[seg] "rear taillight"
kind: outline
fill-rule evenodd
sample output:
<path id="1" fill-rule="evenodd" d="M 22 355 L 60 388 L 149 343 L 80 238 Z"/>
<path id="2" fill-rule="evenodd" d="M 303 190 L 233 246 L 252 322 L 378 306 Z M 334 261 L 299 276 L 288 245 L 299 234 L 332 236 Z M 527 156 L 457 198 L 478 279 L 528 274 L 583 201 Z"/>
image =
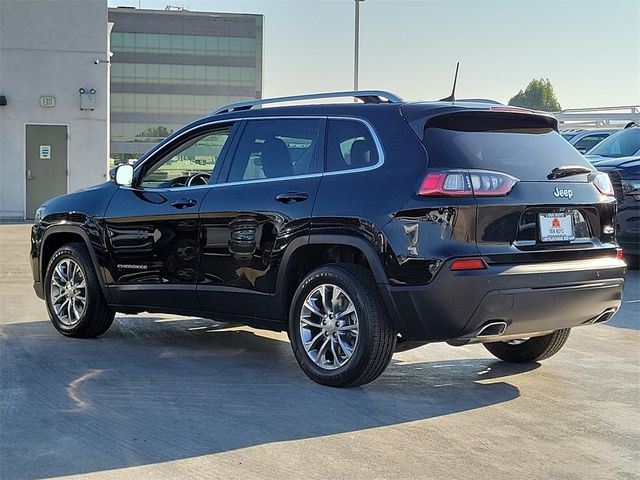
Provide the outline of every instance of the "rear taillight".
<path id="1" fill-rule="evenodd" d="M 450 270 L 454 271 L 471 270 L 479 270 L 487 268 L 485 262 L 480 258 L 466 258 L 464 259 L 459 259 L 452 262 L 450 266 Z"/>
<path id="2" fill-rule="evenodd" d="M 616 254 L 616 259 L 619 260 L 623 260 L 623 250 L 621 249 L 617 249 Z"/>
<path id="3" fill-rule="evenodd" d="M 453 170 L 449 171 L 435 171 L 429 172 L 422 182 L 417 193 L 422 196 L 503 196 L 507 195 L 518 181 L 515 177 L 502 173 L 497 172 L 478 170 Z"/>
<path id="4" fill-rule="evenodd" d="M 601 172 L 597 172 L 593 177 L 592 181 L 593 183 L 600 193 L 606 196 L 615 196 L 614 189 L 609 176 L 605 173 Z"/>

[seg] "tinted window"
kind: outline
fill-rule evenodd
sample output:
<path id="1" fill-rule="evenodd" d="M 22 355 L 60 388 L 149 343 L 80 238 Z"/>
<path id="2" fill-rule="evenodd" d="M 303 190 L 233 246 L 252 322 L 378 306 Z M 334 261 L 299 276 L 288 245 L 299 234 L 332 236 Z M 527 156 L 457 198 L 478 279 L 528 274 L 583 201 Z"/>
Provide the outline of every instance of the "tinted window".
<path id="1" fill-rule="evenodd" d="M 327 171 L 336 171 L 367 167 L 368 166 L 375 165 L 378 161 L 378 151 L 370 131 L 367 126 L 360 122 L 351 120 L 330 120 L 328 125 L 327 142 Z"/>
<path id="2" fill-rule="evenodd" d="M 231 126 L 226 126 L 190 139 L 153 164 L 145 173 L 141 183 L 142 186 L 151 187 L 186 187 L 207 184 L 220 153 L 229 137 Z"/>
<path id="3" fill-rule="evenodd" d="M 640 127 L 632 127 L 627 129 L 620 131 L 604 140 L 592 150 L 588 152 L 590 154 L 608 157 L 619 157 L 635 155 L 640 149 Z"/>
<path id="4" fill-rule="evenodd" d="M 228 182 L 241 181 L 302 175 L 314 172 L 315 154 L 319 137 L 321 120 L 309 119 L 282 119 L 248 121 L 233 157 Z"/>
<path id="5" fill-rule="evenodd" d="M 510 174 L 521 180 L 545 180 L 548 173 L 555 167 L 566 165 L 578 165 L 591 166 L 577 150 L 567 142 L 553 129 L 541 127 L 503 129 L 487 131 L 461 131 L 430 127 L 425 129 L 425 142 L 430 158 L 429 166 L 435 168 L 464 168 L 492 170 Z"/>
<path id="6" fill-rule="evenodd" d="M 584 137 L 574 144 L 575 148 L 582 152 L 586 152 L 595 146 L 603 140 L 608 137 L 608 134 L 595 134 L 593 135 L 589 135 Z"/>

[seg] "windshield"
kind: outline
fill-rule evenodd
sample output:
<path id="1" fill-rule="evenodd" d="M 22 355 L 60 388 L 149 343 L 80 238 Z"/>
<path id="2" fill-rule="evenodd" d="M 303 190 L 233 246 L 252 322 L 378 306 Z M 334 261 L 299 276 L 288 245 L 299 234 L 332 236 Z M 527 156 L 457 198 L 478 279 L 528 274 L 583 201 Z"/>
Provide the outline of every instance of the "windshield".
<path id="1" fill-rule="evenodd" d="M 634 155 L 640 151 L 640 127 L 633 127 L 621 131 L 615 134 L 610 136 L 586 153 L 590 155 L 597 155 L 605 157 L 621 157 Z"/>

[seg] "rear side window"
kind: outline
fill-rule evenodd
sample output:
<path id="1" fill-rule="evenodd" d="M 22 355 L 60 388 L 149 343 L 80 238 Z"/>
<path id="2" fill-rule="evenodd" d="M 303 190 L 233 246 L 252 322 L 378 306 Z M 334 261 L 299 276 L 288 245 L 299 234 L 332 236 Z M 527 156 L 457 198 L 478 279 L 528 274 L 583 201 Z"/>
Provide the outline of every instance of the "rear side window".
<path id="1" fill-rule="evenodd" d="M 231 161 L 231 167 L 228 181 L 232 182 L 296 176 L 314 172 L 316 150 L 318 145 L 321 119 L 268 119 L 248 121 Z"/>
<path id="2" fill-rule="evenodd" d="M 591 168 L 590 163 L 571 145 L 552 128 L 543 124 L 548 120 L 543 118 L 539 120 L 534 116 L 527 118 L 520 115 L 502 115 L 489 113 L 460 116 L 460 122 L 452 115 L 444 121 L 435 122 L 425 128 L 425 145 L 429 154 L 429 168 L 442 168 L 482 169 L 507 173 L 523 181 L 538 181 L 547 180 L 547 176 L 553 168 L 568 165 L 580 165 Z"/>
<path id="3" fill-rule="evenodd" d="M 608 137 L 608 134 L 595 134 L 593 135 L 589 135 L 584 137 L 574 144 L 574 147 L 582 153 L 586 152 L 592 148 L 603 140 Z"/>
<path id="4" fill-rule="evenodd" d="M 326 171 L 338 171 L 362 168 L 374 165 L 378 162 L 379 156 L 377 148 L 370 131 L 364 123 L 353 120 L 329 120 L 328 125 L 326 152 L 327 160 Z"/>

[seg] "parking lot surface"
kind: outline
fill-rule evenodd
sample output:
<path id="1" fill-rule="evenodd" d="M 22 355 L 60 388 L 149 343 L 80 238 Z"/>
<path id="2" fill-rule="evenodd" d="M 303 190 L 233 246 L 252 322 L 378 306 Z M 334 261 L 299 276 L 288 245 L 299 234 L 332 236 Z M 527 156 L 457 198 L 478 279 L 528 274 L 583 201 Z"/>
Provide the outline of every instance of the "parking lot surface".
<path id="1" fill-rule="evenodd" d="M 374 384 L 343 391 L 319 386 L 307 379 L 294 361 L 286 335 L 216 323 L 212 320 L 161 315 L 118 316 L 111 330 L 97 340 L 65 339 L 50 325 L 43 302 L 34 295 L 27 261 L 29 224 L 0 225 L 0 480 L 71 476 L 86 478 L 212 478 L 237 479 L 330 478 L 355 479 L 363 478 L 618 479 L 640 478 L 640 277 L 637 270 L 629 272 L 622 311 L 607 325 L 575 328 L 562 352 L 541 364 L 516 366 L 498 362 L 480 345 L 453 348 L 439 343 L 396 354 L 389 368 Z"/>

